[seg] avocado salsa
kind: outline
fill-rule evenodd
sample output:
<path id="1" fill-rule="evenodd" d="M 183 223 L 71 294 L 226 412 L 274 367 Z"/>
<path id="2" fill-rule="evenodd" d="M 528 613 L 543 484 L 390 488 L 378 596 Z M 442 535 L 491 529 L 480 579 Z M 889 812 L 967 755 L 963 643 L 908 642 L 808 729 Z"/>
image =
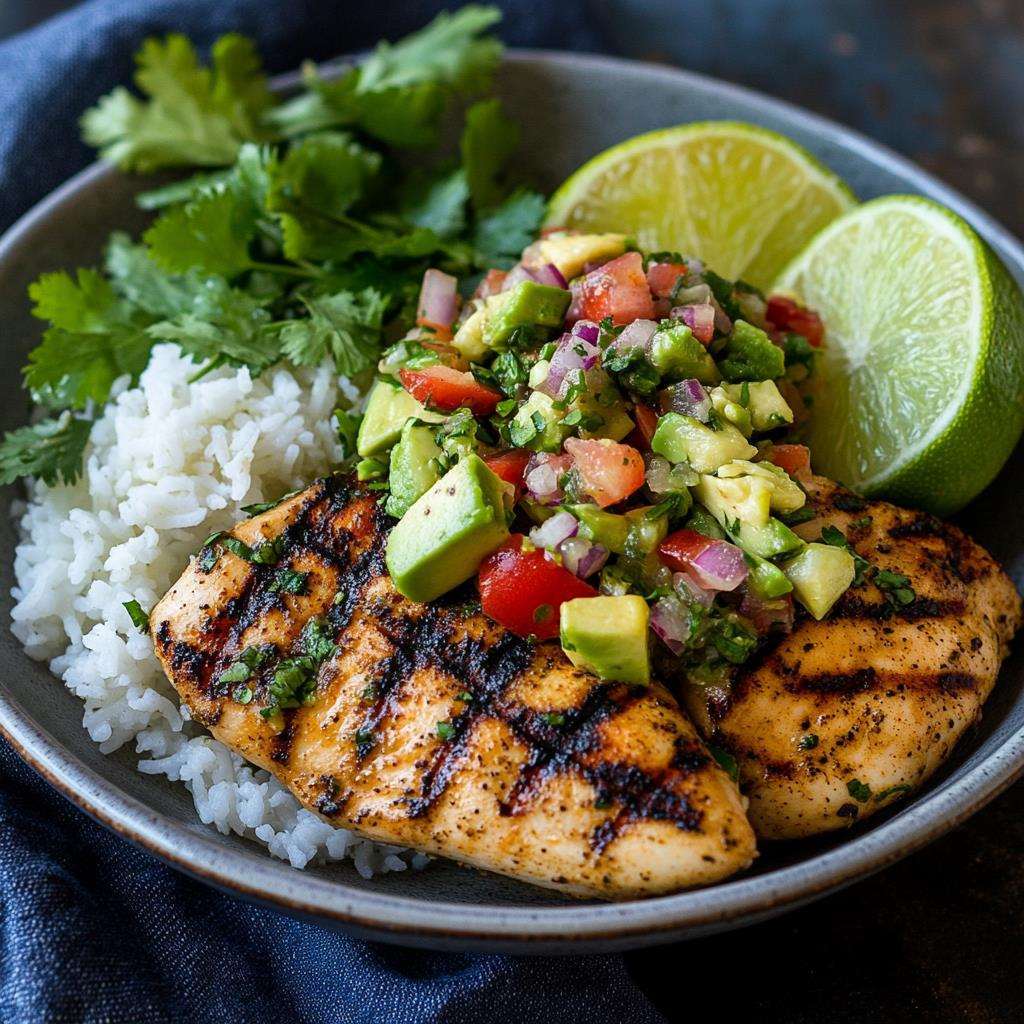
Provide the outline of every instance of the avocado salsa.
<path id="1" fill-rule="evenodd" d="M 820 620 L 855 579 L 855 558 L 843 544 L 804 542 L 791 527 L 811 517 L 806 498 L 811 479 L 808 449 L 792 442 L 810 398 L 805 391 L 824 332 L 818 316 L 782 295 L 767 298 L 751 285 L 726 280 L 691 255 L 639 252 L 625 235 L 555 231 L 531 244 L 511 271 L 490 270 L 464 302 L 455 278 L 433 268 L 424 273 L 415 328 L 384 352 L 357 435 L 358 475 L 388 492 L 384 509 L 396 519 L 385 556 L 394 586 L 413 601 L 430 602 L 475 576 L 484 613 L 513 632 L 539 641 L 558 639 L 569 660 L 604 679 L 646 685 L 653 656 L 671 660 L 692 684 L 722 687 L 765 637 L 792 629 L 795 601 Z"/>

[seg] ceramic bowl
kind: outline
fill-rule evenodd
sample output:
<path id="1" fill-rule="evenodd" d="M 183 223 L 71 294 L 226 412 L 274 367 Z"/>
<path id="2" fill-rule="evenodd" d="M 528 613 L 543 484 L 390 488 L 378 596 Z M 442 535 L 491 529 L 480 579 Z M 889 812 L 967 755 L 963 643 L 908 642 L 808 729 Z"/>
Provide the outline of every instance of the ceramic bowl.
<path id="1" fill-rule="evenodd" d="M 0 630 L 0 728 L 22 756 L 73 802 L 114 830 L 178 868 L 223 890 L 343 929 L 392 942 L 439 948 L 509 950 L 517 952 L 577 952 L 628 948 L 706 934 L 778 915 L 883 868 L 957 825 L 1012 782 L 1024 767 L 1024 677 L 1019 656 L 1008 661 L 980 725 L 959 747 L 949 765 L 911 800 L 858 829 L 814 841 L 765 847 L 754 869 L 714 887 L 659 898 L 615 904 L 581 903 L 532 887 L 437 860 L 425 870 L 362 880 L 347 863 L 296 871 L 247 840 L 221 835 L 200 823 L 185 788 L 136 771 L 130 750 L 104 757 L 81 728 L 82 706 L 43 666 L 29 659 L 7 629 Z M 523 130 L 522 171 L 549 190 L 591 155 L 641 131 L 697 120 L 733 118 L 766 126 L 791 136 L 842 176 L 862 199 L 896 191 L 925 194 L 956 210 L 980 232 L 1024 285 L 1024 250 L 1007 232 L 958 194 L 884 147 L 828 121 L 741 88 L 680 71 L 608 58 L 537 52 L 512 52 L 500 72 L 498 90 Z M 24 288 L 40 271 L 95 262 L 111 229 L 140 229 L 144 220 L 131 201 L 141 183 L 97 164 L 78 175 L 27 214 L 0 243 L 0 322 L 5 325 L 4 371 L 0 376 L 0 428 L 23 423 L 27 411 L 18 371 L 40 328 L 29 314 Z M 1019 580 L 1024 569 L 1019 453 L 992 487 L 961 517 L 964 524 Z M 0 518 L 0 618 L 9 616 L 15 531 L 7 516 Z"/>

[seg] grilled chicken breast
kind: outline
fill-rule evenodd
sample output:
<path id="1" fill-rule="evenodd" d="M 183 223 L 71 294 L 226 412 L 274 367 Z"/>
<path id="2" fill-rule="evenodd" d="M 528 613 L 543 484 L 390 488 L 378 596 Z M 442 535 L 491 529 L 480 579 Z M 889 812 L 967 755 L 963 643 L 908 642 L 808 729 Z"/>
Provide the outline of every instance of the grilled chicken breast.
<path id="1" fill-rule="evenodd" d="M 231 531 L 250 547 L 271 539 L 281 544 L 277 565 L 259 565 L 222 549 L 211 567 L 196 559 L 151 614 L 151 630 L 163 666 L 195 718 L 232 749 L 282 779 L 305 805 L 332 822 L 378 840 L 403 845 L 578 895 L 616 898 L 662 893 L 715 881 L 750 864 L 756 845 L 735 785 L 709 755 L 693 726 L 666 689 L 604 684 L 570 664 L 556 643 L 530 644 L 465 606 L 469 592 L 426 605 L 411 603 L 394 590 L 382 559 L 388 521 L 372 493 L 333 477 Z M 323 616 L 337 651 L 320 665 L 308 704 L 265 719 L 260 713 L 276 663 L 303 650 L 300 634 L 309 620 Z M 273 656 L 246 683 L 251 701 L 220 678 L 244 650 L 272 644 Z M 307 575 L 298 595 L 274 583 L 283 567 Z"/>
<path id="2" fill-rule="evenodd" d="M 812 498 L 819 516 L 796 529 L 807 540 L 817 539 L 828 523 L 841 529 L 858 553 L 874 565 L 907 576 L 916 596 L 902 607 L 871 583 L 849 589 L 821 623 L 804 616 L 791 634 L 766 647 L 739 671 L 730 694 L 708 701 L 708 692 L 688 687 L 687 702 L 703 729 L 737 758 L 752 825 L 760 838 L 777 839 L 807 836 L 860 821 L 922 783 L 944 761 L 965 729 L 978 718 L 1021 617 L 1021 601 L 1012 583 L 990 556 L 958 529 L 924 513 L 908 511 L 880 501 L 867 501 L 821 478 L 816 478 Z"/>

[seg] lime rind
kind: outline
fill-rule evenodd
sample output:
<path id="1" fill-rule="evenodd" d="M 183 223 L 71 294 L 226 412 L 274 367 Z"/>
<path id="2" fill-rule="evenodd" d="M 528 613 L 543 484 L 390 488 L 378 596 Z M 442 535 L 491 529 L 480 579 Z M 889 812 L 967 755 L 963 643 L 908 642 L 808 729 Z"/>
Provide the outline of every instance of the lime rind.
<path id="1" fill-rule="evenodd" d="M 675 250 L 699 257 L 724 276 L 742 278 L 764 286 L 810 236 L 856 201 L 847 185 L 799 145 L 768 129 L 735 121 L 705 121 L 649 132 L 619 144 L 591 159 L 558 189 L 550 201 L 546 224 L 588 231 L 622 230 L 635 237 L 642 248 Z"/>
<path id="2" fill-rule="evenodd" d="M 817 469 L 863 492 L 947 514 L 961 508 L 993 480 L 1019 439 L 1024 422 L 1024 298 L 998 259 L 963 220 L 941 205 L 919 196 L 894 195 L 876 199 L 848 213 L 822 229 L 777 277 L 775 288 L 794 293 L 822 313 L 828 338 L 808 436 Z"/>

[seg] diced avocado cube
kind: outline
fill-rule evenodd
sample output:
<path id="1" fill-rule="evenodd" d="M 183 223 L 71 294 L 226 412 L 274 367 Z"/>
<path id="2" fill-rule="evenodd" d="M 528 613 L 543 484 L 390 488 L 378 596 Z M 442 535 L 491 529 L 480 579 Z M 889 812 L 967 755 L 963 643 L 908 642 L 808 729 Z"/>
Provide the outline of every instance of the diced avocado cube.
<path id="1" fill-rule="evenodd" d="M 477 309 L 466 319 L 458 329 L 452 339 L 452 344 L 468 361 L 475 362 L 481 360 L 488 351 L 483 338 L 483 334 L 486 315 L 486 303 L 481 303 Z"/>
<path id="2" fill-rule="evenodd" d="M 540 284 L 532 281 L 522 281 L 509 291 L 494 297 L 496 301 L 487 305 L 483 329 L 483 340 L 485 345 L 491 348 L 497 348 L 503 345 L 517 327 L 536 325 L 551 328 L 561 326 L 571 296 L 568 290 Z"/>
<path id="3" fill-rule="evenodd" d="M 637 553 L 646 554 L 653 550 L 664 538 L 667 533 L 667 519 L 664 515 L 648 519 L 649 506 L 634 509 L 624 514 L 609 513 L 593 504 L 580 504 L 565 506 L 580 522 L 578 536 L 602 545 L 612 553 L 621 554 L 626 552 L 628 547 L 634 547 Z"/>
<path id="4" fill-rule="evenodd" d="M 715 412 L 719 418 L 734 425 L 745 437 L 749 437 L 753 431 L 752 418 L 749 410 L 727 392 L 726 388 L 734 388 L 739 389 L 742 385 L 720 385 L 710 390 L 710 396 Z"/>
<path id="5" fill-rule="evenodd" d="M 626 235 L 607 233 L 603 234 L 566 234 L 549 236 L 540 240 L 523 255 L 529 257 L 529 266 L 540 266 L 548 263 L 555 265 L 567 281 L 581 274 L 587 264 L 609 261 L 625 252 Z"/>
<path id="6" fill-rule="evenodd" d="M 576 504 L 568 506 L 568 510 L 580 521 L 578 536 L 602 545 L 612 552 L 620 554 L 624 551 L 631 524 L 626 516 L 605 511 L 592 504 Z"/>
<path id="7" fill-rule="evenodd" d="M 573 428 L 562 423 L 567 411 L 555 409 L 553 400 L 542 392 L 534 391 L 520 408 L 509 424 L 509 437 L 515 447 L 528 447 L 536 451 L 558 452 L 564 440 L 571 433 Z"/>
<path id="8" fill-rule="evenodd" d="M 757 451 L 732 424 L 727 424 L 717 431 L 692 417 L 676 413 L 668 413 L 661 417 L 651 443 L 652 450 L 674 463 L 687 462 L 698 472 L 707 473 L 715 471 L 719 466 L 735 459 L 749 459 Z"/>
<path id="9" fill-rule="evenodd" d="M 425 493 L 440 477 L 439 461 L 443 454 L 434 439 L 433 431 L 429 427 L 410 419 L 406 424 L 399 440 L 391 451 L 389 476 L 390 494 L 385 505 L 386 512 L 397 518 L 401 518 L 421 495 Z"/>
<path id="10" fill-rule="evenodd" d="M 626 412 L 624 398 L 605 370 L 596 367 L 586 372 L 585 379 L 586 389 L 570 403 L 565 417 L 571 425 L 578 421 L 578 434 L 583 439 L 604 438 L 619 442 L 634 429 L 634 422 Z"/>
<path id="11" fill-rule="evenodd" d="M 709 488 L 698 497 L 730 539 L 747 553 L 764 558 L 771 558 L 794 551 L 802 547 L 804 542 L 791 530 L 777 519 L 771 516 L 764 525 L 752 525 L 730 517 L 728 509 L 719 502 L 717 491 Z"/>
<path id="12" fill-rule="evenodd" d="M 713 507 L 721 512 L 729 522 L 739 521 L 750 526 L 764 526 L 768 521 L 770 515 L 772 490 L 769 482 L 761 478 L 748 476 L 729 479 L 721 479 L 715 475 L 702 474 L 694 490 L 697 500 L 709 508 Z"/>
<path id="13" fill-rule="evenodd" d="M 770 510 L 786 514 L 793 512 L 804 506 L 806 499 L 805 493 L 788 475 L 783 469 L 769 462 L 754 463 L 744 460 L 734 460 L 720 467 L 717 472 L 717 477 L 722 480 L 740 481 L 744 480 L 759 481 L 769 492 Z"/>
<path id="14" fill-rule="evenodd" d="M 763 600 L 773 600 L 793 591 L 793 585 L 781 569 L 765 559 L 754 555 L 746 554 L 748 569 L 748 576 L 747 583 L 752 593 L 757 597 Z"/>
<path id="15" fill-rule="evenodd" d="M 723 384 L 712 392 L 712 399 L 718 412 L 718 403 L 715 399 L 715 392 L 720 390 L 724 398 L 733 403 L 740 404 L 746 398 L 746 408 L 753 429 L 757 431 L 773 430 L 781 426 L 791 424 L 794 419 L 793 411 L 781 394 L 776 383 L 772 380 L 745 383 Z"/>
<path id="16" fill-rule="evenodd" d="M 508 537 L 503 482 L 473 453 L 461 460 L 416 501 L 391 531 L 386 548 L 386 565 L 396 588 L 412 601 L 425 602 L 435 599 L 471 577 L 485 557 Z"/>
<path id="17" fill-rule="evenodd" d="M 670 327 L 661 327 L 651 338 L 649 356 L 651 364 L 667 378 L 676 380 L 695 378 L 705 384 L 716 384 L 721 378 L 713 358 L 685 324 L 676 324 Z"/>
<path id="18" fill-rule="evenodd" d="M 602 679 L 646 686 L 650 680 L 648 637 L 649 610 L 646 601 L 638 595 L 621 595 L 571 599 L 563 603 L 560 610 L 560 635 L 562 648 L 573 664 L 590 671 Z"/>
<path id="19" fill-rule="evenodd" d="M 796 597 L 816 619 L 821 620 L 853 581 L 855 574 L 855 564 L 852 555 L 845 549 L 825 544 L 810 543 L 797 555 L 783 564 L 782 569 L 793 585 Z"/>
<path id="20" fill-rule="evenodd" d="M 774 344 L 763 330 L 741 319 L 735 321 L 725 347 L 725 357 L 718 363 L 722 376 L 729 381 L 759 381 L 780 377 L 785 369 L 783 350 Z"/>
<path id="21" fill-rule="evenodd" d="M 385 380 L 378 380 L 371 390 L 357 436 L 357 449 L 359 456 L 366 457 L 379 454 L 389 449 L 397 442 L 406 423 L 412 416 L 433 424 L 444 419 L 444 414 L 429 411 L 409 393 L 402 388 Z"/>

